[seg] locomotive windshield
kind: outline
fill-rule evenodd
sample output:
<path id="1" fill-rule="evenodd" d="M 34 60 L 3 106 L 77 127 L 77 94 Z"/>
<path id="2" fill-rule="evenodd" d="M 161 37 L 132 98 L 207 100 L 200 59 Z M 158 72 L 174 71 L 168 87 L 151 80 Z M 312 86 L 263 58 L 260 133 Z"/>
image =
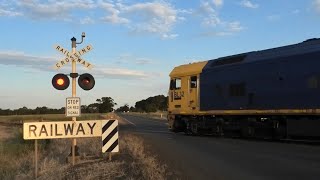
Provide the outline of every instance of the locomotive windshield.
<path id="1" fill-rule="evenodd" d="M 172 79 L 170 82 L 170 90 L 180 89 L 181 87 L 181 79 L 179 78 L 175 78 L 177 79 Z"/>

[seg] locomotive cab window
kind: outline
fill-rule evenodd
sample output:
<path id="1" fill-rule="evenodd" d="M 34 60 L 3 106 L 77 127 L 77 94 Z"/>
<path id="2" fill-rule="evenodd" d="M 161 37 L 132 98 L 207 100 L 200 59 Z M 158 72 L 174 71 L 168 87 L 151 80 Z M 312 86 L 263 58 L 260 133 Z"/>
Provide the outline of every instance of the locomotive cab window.
<path id="1" fill-rule="evenodd" d="M 179 78 L 175 78 L 177 79 L 172 79 L 170 82 L 170 90 L 181 89 L 181 79 Z"/>
<path id="2" fill-rule="evenodd" d="M 197 86 L 197 76 L 191 76 L 190 81 L 190 87 L 192 88 L 196 88 Z"/>

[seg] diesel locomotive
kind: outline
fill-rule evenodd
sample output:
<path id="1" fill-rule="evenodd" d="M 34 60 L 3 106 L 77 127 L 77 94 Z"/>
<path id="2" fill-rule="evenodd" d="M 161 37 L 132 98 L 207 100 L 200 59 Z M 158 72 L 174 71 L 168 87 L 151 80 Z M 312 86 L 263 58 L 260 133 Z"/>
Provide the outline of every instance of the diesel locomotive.
<path id="1" fill-rule="evenodd" d="M 182 65 L 175 67 L 170 74 L 170 85 L 168 95 L 168 121 L 169 129 L 174 132 L 184 132 L 188 134 L 199 134 L 208 133 L 220 136 L 229 134 L 244 137 L 271 137 L 276 139 L 289 138 L 320 138 L 320 39 L 313 38 L 296 44 L 264 50 L 250 52 L 199 62 Z"/>

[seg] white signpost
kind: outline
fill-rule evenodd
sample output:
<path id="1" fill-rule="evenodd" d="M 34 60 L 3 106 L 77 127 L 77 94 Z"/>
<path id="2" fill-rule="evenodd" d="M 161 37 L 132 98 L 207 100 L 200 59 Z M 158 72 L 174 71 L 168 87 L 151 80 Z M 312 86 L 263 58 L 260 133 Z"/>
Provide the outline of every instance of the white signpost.
<path id="1" fill-rule="evenodd" d="M 80 98 L 78 97 L 68 97 L 67 99 L 66 97 L 66 102 L 65 113 L 66 117 L 77 117 L 81 116 L 81 107 Z"/>

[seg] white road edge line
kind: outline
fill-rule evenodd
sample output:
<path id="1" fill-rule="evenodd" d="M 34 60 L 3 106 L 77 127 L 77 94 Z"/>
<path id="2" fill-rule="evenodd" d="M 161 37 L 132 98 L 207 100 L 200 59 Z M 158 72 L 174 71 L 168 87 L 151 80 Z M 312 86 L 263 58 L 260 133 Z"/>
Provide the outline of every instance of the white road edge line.
<path id="1" fill-rule="evenodd" d="M 135 124 L 134 123 L 130 121 L 125 118 L 121 118 L 123 119 L 129 123 L 135 126 L 137 125 Z"/>

